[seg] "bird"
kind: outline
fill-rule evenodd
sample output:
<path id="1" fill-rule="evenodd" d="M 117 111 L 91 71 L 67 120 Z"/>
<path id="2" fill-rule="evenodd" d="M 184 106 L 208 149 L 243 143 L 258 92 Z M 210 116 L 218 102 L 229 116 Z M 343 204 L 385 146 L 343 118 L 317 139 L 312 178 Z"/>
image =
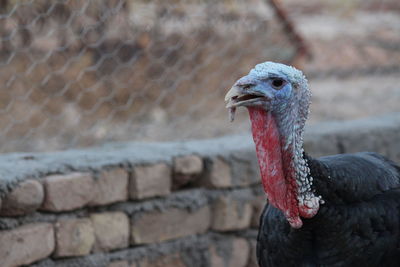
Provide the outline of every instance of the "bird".
<path id="1" fill-rule="evenodd" d="M 352 154 L 341 154 L 313 158 L 304 151 L 303 144 L 304 127 L 309 114 L 311 95 L 307 80 L 302 71 L 288 65 L 268 61 L 257 65 L 245 76 L 236 81 L 225 97 L 226 104 L 233 122 L 236 108 L 243 107 L 247 108 L 251 123 L 251 129 L 259 165 L 262 185 L 268 200 L 261 215 L 256 248 L 258 263 L 261 267 L 285 266 L 400 266 L 400 167 L 394 162 L 375 152 L 360 152 Z"/>

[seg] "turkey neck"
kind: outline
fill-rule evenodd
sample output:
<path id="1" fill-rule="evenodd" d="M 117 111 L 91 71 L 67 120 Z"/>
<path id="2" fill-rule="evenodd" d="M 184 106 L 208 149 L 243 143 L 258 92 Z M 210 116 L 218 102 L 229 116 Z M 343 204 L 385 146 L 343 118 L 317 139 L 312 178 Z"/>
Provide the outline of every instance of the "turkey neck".
<path id="1" fill-rule="evenodd" d="M 309 175 L 310 171 L 306 161 L 303 157 L 303 151 L 301 134 L 302 128 L 294 127 L 282 129 L 278 123 L 275 115 L 260 108 L 248 107 L 251 121 L 253 138 L 256 146 L 257 156 L 260 168 L 262 185 L 267 195 L 270 204 L 281 210 L 292 228 L 299 228 L 303 225 L 300 217 L 311 218 L 318 212 L 320 198 L 315 196 L 311 187 L 312 183 L 312 179 Z M 295 125 L 294 122 L 290 125 Z"/>
<path id="2" fill-rule="evenodd" d="M 260 168 L 262 185 L 267 195 L 270 204 L 283 211 L 285 216 L 292 227 L 299 228 L 303 225 L 299 216 L 299 212 L 296 194 L 297 188 L 294 169 L 289 167 L 293 154 L 287 151 L 282 151 L 282 142 L 280 133 L 275 119 L 270 112 L 257 108 L 250 107 L 249 111 L 252 127 L 253 138 L 255 143 L 258 161 Z"/>

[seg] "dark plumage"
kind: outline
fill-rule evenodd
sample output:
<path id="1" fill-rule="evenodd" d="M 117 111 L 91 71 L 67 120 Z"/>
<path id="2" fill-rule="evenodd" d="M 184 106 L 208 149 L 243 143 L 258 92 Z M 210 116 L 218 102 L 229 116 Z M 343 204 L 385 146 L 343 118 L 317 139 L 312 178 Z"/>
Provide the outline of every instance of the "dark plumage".
<path id="1" fill-rule="evenodd" d="M 307 157 L 317 194 L 322 195 L 325 202 L 321 207 L 316 216 L 310 219 L 304 219 L 304 225 L 299 229 L 292 229 L 286 220 L 281 211 L 267 204 L 260 219 L 260 228 L 258 237 L 257 254 L 260 266 L 400 266 L 400 168 L 394 163 L 378 154 L 365 152 L 363 153 L 337 155 L 313 159 Z"/>
<path id="2" fill-rule="evenodd" d="M 256 66 L 249 74 L 238 80 L 227 94 L 225 99 L 233 120 L 236 107 L 244 106 L 248 108 L 252 125 L 252 132 L 256 147 L 263 187 L 269 200 L 260 219 L 260 227 L 257 246 L 257 256 L 260 267 L 315 266 L 400 266 L 400 167 L 393 162 L 378 154 L 369 152 L 328 156 L 314 159 L 306 155 L 303 148 L 303 131 L 309 110 L 311 96 L 306 79 L 302 73 L 294 68 L 278 63 L 266 62 Z"/>

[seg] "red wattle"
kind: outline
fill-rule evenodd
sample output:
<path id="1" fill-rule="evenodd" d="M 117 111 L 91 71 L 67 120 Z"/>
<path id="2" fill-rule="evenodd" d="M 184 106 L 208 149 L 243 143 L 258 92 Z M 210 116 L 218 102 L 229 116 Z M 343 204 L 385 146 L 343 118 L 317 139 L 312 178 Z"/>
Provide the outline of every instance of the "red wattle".
<path id="1" fill-rule="evenodd" d="M 271 113 L 259 108 L 249 107 L 249 111 L 252 127 L 253 138 L 256 146 L 256 150 L 259 163 L 263 187 L 268 197 L 270 204 L 283 211 L 288 221 L 293 228 L 299 228 L 303 225 L 299 215 L 298 201 L 296 196 L 297 186 L 295 176 L 295 171 L 291 163 L 293 156 L 291 150 L 283 150 L 282 145 L 281 136 L 275 119 Z"/>
<path id="2" fill-rule="evenodd" d="M 299 212 L 301 217 L 306 218 L 311 218 L 315 216 L 318 212 L 319 208 L 319 203 L 317 203 L 316 207 L 313 207 L 311 208 L 305 205 L 299 205 Z"/>

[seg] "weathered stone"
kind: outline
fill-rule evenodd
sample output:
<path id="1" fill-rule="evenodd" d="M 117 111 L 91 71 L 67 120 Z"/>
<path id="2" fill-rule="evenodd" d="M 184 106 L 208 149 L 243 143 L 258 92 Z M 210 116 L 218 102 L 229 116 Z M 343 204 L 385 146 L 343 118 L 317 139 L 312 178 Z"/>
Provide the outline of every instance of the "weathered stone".
<path id="1" fill-rule="evenodd" d="M 10 193 L 4 198 L 3 203 L 1 207 L 0 215 L 5 216 L 14 216 L 27 214 L 33 212 L 41 206 L 43 202 L 44 198 L 44 192 L 43 187 L 41 183 L 35 180 L 26 180 L 20 184 Z"/>
<path id="2" fill-rule="evenodd" d="M 202 172 L 203 168 L 203 161 L 201 157 L 194 155 L 188 155 L 180 157 L 174 158 L 174 172 L 177 173 L 187 175 L 192 175 L 199 174 Z"/>
<path id="3" fill-rule="evenodd" d="M 56 231 L 56 246 L 55 257 L 81 256 L 89 254 L 95 241 L 94 232 L 91 221 L 88 219 L 85 218 L 81 219 L 68 219 L 62 220 L 56 223 L 55 227 Z"/>
<path id="4" fill-rule="evenodd" d="M 244 150 L 238 151 L 234 153 L 229 157 L 231 169 L 232 181 L 232 186 L 238 187 L 242 187 L 261 183 L 258 161 L 254 150 L 249 150 Z"/>
<path id="5" fill-rule="evenodd" d="M 165 255 L 153 260 L 145 259 L 141 260 L 131 267 L 188 267 L 183 261 L 181 257 L 178 253 L 174 253 L 176 254 L 169 255 Z"/>
<path id="6" fill-rule="evenodd" d="M 131 267 L 127 261 L 113 261 L 115 262 L 111 262 L 108 266 L 109 267 Z"/>
<path id="7" fill-rule="evenodd" d="M 225 240 L 214 245 L 210 246 L 210 267 L 218 267 L 222 266 L 227 267 L 244 267 L 248 264 L 250 253 L 250 248 L 249 244 L 247 240 L 243 238 L 236 238 L 229 240 Z M 218 248 L 221 246 L 226 248 Z"/>
<path id="8" fill-rule="evenodd" d="M 250 248 L 249 243 L 246 239 L 242 238 L 234 238 L 233 243 L 232 254 L 229 267 L 243 267 L 247 265 L 249 259 L 250 253 Z"/>
<path id="9" fill-rule="evenodd" d="M 95 240 L 94 251 L 108 251 L 116 249 L 128 247 L 129 245 L 129 220 L 127 216 L 122 212 L 107 212 L 105 213 L 101 213 L 93 214 L 90 216 L 94 230 L 95 236 Z"/>
<path id="10" fill-rule="evenodd" d="M 210 210 L 208 206 L 205 206 L 195 211 L 190 212 L 184 209 L 173 208 L 162 211 L 155 211 L 142 214 L 136 218 L 132 219 L 131 234 L 133 244 L 154 243 L 194 234 L 203 233 L 210 227 Z"/>
<path id="11" fill-rule="evenodd" d="M 251 227 L 254 228 L 258 228 L 261 215 L 264 208 L 267 203 L 267 199 L 266 196 L 262 195 L 255 198 L 252 202 L 253 209 L 251 223 Z"/>
<path id="12" fill-rule="evenodd" d="M 221 196 L 213 203 L 212 208 L 212 229 L 219 231 L 226 231 L 239 230 L 247 228 L 250 226 L 251 219 L 252 213 L 252 205 L 248 202 L 240 201 L 229 196 Z"/>
<path id="13" fill-rule="evenodd" d="M 315 134 L 311 132 L 307 137 L 309 137 L 305 139 L 304 146 L 304 150 L 316 157 L 333 154 L 337 154 L 340 153 L 338 145 L 337 136 L 333 133 L 319 134 Z M 326 140 L 330 140 L 327 143 Z"/>
<path id="14" fill-rule="evenodd" d="M 98 178 L 94 183 L 94 195 L 92 199 L 89 204 L 92 205 L 103 205 L 121 201 L 124 201 L 128 199 L 128 174 L 126 170 L 119 168 L 118 169 L 108 170 L 101 172 Z"/>
<path id="15" fill-rule="evenodd" d="M 94 191 L 94 182 L 92 176 L 88 173 L 71 173 L 73 174 L 61 175 L 55 175 L 49 176 L 44 179 L 45 199 L 42 209 L 50 211 L 66 211 L 84 207 L 87 204 L 92 200 Z"/>
<path id="16" fill-rule="evenodd" d="M 53 252 L 55 243 L 54 238 L 54 233 L 52 224 L 46 223 L 36 223 L 34 224 L 29 224 L 12 230 L 0 231 L 0 256 L 1 266 L 7 267 L 11 267 L 30 264 L 36 261 L 46 258 Z"/>
<path id="17" fill-rule="evenodd" d="M 216 246 L 214 245 L 212 245 L 209 250 L 210 252 L 210 267 L 228 266 L 229 267 L 228 259 L 224 259 L 223 255 L 220 255 L 220 253 L 218 253 L 218 250 Z M 228 263 L 226 264 L 225 265 L 225 260 Z"/>
<path id="18" fill-rule="evenodd" d="M 251 239 L 250 242 L 250 252 L 249 261 L 247 267 L 259 267 L 256 253 L 256 249 L 257 241 L 255 239 Z"/>
<path id="19" fill-rule="evenodd" d="M 203 169 L 203 160 L 199 156 L 193 155 L 188 155 L 186 156 L 178 157 L 174 159 L 174 169 L 173 184 L 173 188 L 179 188 L 187 184 L 196 180 L 198 176 L 202 173 Z"/>
<path id="20" fill-rule="evenodd" d="M 132 199 L 142 199 L 152 197 L 161 196 L 165 196 L 169 194 L 171 190 L 171 171 L 169 166 L 164 163 L 158 163 L 158 164 L 143 166 L 138 166 L 134 167 L 130 180 L 129 192 Z"/>
<path id="21" fill-rule="evenodd" d="M 232 187 L 232 178 L 230 166 L 226 161 L 221 158 L 217 157 L 212 160 L 213 161 L 208 161 L 208 162 L 209 173 L 203 177 L 202 182 L 202 184 L 208 187 L 213 188 L 223 188 Z"/>

